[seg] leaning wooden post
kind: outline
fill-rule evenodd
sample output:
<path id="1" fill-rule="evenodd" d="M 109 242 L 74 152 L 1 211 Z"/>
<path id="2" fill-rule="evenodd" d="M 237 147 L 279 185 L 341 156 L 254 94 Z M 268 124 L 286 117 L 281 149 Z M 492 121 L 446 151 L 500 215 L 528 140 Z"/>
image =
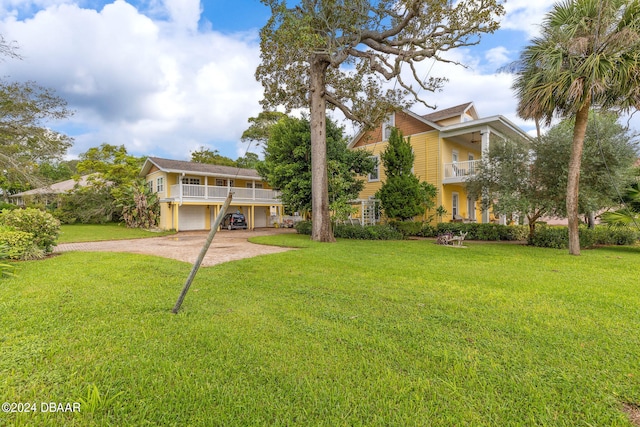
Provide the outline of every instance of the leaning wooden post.
<path id="1" fill-rule="evenodd" d="M 177 314 L 195 276 L 207 252 L 221 222 L 231 201 L 233 193 L 230 192 L 227 197 L 220 211 L 217 216 L 205 243 L 188 277 L 181 293 L 172 311 L 175 314 Z"/>

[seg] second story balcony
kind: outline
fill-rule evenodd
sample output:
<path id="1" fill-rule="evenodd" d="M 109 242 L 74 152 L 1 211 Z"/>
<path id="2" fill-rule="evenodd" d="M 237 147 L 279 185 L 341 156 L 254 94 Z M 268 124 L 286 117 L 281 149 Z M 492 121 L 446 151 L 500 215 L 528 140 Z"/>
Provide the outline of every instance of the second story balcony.
<path id="1" fill-rule="evenodd" d="M 446 163 L 444 165 L 444 169 L 443 184 L 461 183 L 465 182 L 468 177 L 475 175 L 477 166 L 481 160 L 471 160 L 469 161 Z"/>
<path id="2" fill-rule="evenodd" d="M 185 184 L 177 184 L 170 187 L 170 194 L 167 198 L 176 201 L 184 202 L 187 201 L 201 201 L 208 200 L 214 202 L 223 202 L 231 191 L 233 194 L 233 204 L 243 203 L 268 203 L 275 204 L 280 203 L 278 191 L 269 189 L 216 186 Z"/>

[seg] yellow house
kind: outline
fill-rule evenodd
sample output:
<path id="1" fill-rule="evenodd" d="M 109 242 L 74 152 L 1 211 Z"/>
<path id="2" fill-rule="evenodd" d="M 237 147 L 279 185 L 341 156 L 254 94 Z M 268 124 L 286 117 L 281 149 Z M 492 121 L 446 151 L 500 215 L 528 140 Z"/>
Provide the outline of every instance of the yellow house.
<path id="1" fill-rule="evenodd" d="M 367 150 L 375 157 L 378 163 L 378 169 L 367 177 L 365 187 L 356 202 L 361 205 L 361 217 L 363 221 L 367 218 L 367 211 L 376 210 L 371 208 L 375 194 L 380 188 L 386 176 L 379 156 L 387 147 L 391 127 L 397 127 L 405 137 L 409 137 L 415 156 L 413 172 L 421 180 L 435 185 L 438 190 L 436 206 L 443 206 L 448 213 L 441 219 L 445 221 L 490 222 L 489 212 L 482 212 L 479 202 L 467 195 L 465 180 L 474 173 L 476 164 L 487 151 L 492 141 L 499 139 L 530 140 L 528 135 L 503 116 L 480 118 L 471 102 L 424 115 L 418 115 L 406 109 L 392 114 L 376 129 L 359 133 L 349 144 L 349 148 Z"/>
<path id="2" fill-rule="evenodd" d="M 282 211 L 282 205 L 278 197 L 278 193 L 270 188 L 261 178 L 255 170 L 241 168 L 148 157 L 143 165 L 140 176 L 145 178 L 149 187 L 159 196 L 161 210 L 159 227 L 166 230 L 173 229 L 178 231 L 197 230 L 209 230 L 220 210 L 229 192 L 233 193 L 232 201 L 227 213 L 238 212 L 244 214 L 249 228 L 270 227 L 277 223 Z"/>

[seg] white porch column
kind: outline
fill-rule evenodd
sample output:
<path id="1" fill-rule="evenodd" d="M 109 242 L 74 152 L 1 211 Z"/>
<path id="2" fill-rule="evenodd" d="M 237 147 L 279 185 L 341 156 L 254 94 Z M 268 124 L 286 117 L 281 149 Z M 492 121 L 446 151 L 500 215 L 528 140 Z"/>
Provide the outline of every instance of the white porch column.
<path id="1" fill-rule="evenodd" d="M 205 199 L 208 199 L 208 176 L 205 176 L 205 180 L 204 184 L 205 188 L 205 196 L 204 194 Z"/>
<path id="2" fill-rule="evenodd" d="M 482 152 L 481 155 L 483 159 L 489 155 L 490 139 L 491 132 L 490 129 L 485 129 L 481 134 L 481 148 Z M 488 209 L 482 209 L 482 223 L 486 224 L 490 222 L 490 215 Z M 489 197 L 486 194 L 487 192 L 483 190 L 483 198 Z"/>

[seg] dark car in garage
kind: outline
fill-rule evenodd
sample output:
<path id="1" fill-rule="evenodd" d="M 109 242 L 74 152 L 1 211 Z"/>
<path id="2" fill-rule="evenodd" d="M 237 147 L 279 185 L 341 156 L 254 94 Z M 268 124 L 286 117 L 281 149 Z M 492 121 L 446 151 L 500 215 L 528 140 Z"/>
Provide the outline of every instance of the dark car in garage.
<path id="1" fill-rule="evenodd" d="M 222 221 L 221 226 L 229 230 L 240 229 L 247 229 L 247 225 L 246 220 L 244 215 L 239 213 L 229 213 L 231 214 L 226 214 Z"/>

